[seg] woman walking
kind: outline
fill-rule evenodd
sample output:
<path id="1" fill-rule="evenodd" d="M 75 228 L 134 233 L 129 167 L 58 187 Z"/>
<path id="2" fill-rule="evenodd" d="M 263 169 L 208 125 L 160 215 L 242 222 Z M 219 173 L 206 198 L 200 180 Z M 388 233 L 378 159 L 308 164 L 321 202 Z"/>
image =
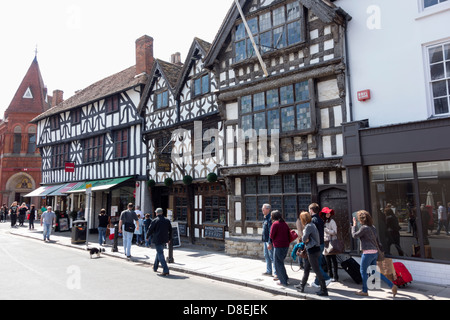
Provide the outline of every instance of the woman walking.
<path id="1" fill-rule="evenodd" d="M 289 285 L 288 284 L 288 278 L 284 263 L 289 248 L 290 242 L 290 229 L 282 217 L 281 213 L 277 210 L 271 212 L 271 217 L 273 222 L 271 227 L 270 236 L 274 250 L 274 261 L 275 269 L 277 277 L 273 280 L 280 280 L 277 284 L 285 286 Z"/>
<path id="2" fill-rule="evenodd" d="M 327 207 L 323 207 L 320 213 L 321 218 L 325 221 L 324 228 L 324 238 L 325 248 L 327 248 L 329 244 L 332 240 L 337 240 L 337 225 L 333 218 L 331 217 L 335 214 L 334 210 Z M 327 267 L 329 276 L 336 282 L 339 280 L 338 273 L 338 266 L 337 259 L 335 254 L 324 253 L 325 258 L 327 263 Z"/>
<path id="3" fill-rule="evenodd" d="M 378 248 L 381 248 L 381 244 L 378 238 L 376 230 L 373 224 L 372 216 L 366 210 L 361 210 L 357 212 L 357 217 L 362 227 L 357 231 L 357 222 L 355 216 L 353 219 L 352 234 L 353 238 L 360 240 L 360 248 L 362 252 L 360 271 L 362 278 L 362 283 L 363 287 L 361 291 L 356 292 L 357 295 L 364 296 L 368 296 L 368 288 L 367 284 L 368 278 L 368 270 L 369 266 L 374 266 L 376 267 L 378 255 Z M 391 288 L 394 298 L 398 289 L 393 283 L 382 274 L 378 272 L 375 273 Z"/>
<path id="4" fill-rule="evenodd" d="M 18 211 L 18 206 L 16 201 L 12 203 L 9 209 L 9 211 L 11 222 L 11 228 L 16 228 L 17 219 Z"/>
<path id="5" fill-rule="evenodd" d="M 326 287 L 325 280 L 321 272 L 319 267 L 320 247 L 320 238 L 318 230 L 314 223 L 312 222 L 312 218 L 310 213 L 305 211 L 300 214 L 301 222 L 304 227 L 302 240 L 305 244 L 305 246 L 307 253 L 307 259 L 305 259 L 304 274 L 301 283 L 297 287 L 300 292 L 304 292 L 305 287 L 310 273 L 311 268 L 316 275 L 319 281 L 320 290 L 316 295 L 323 296 L 328 296 L 328 292 Z"/>
<path id="6" fill-rule="evenodd" d="M 34 203 L 33 205 L 32 203 L 30 207 L 29 220 L 29 230 L 34 230 L 34 222 L 36 218 L 36 211 Z"/>

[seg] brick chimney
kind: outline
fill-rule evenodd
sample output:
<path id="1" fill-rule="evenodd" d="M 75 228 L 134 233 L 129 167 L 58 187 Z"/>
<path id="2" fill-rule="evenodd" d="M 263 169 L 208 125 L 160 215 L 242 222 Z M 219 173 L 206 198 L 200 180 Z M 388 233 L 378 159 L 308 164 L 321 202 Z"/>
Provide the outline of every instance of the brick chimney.
<path id="1" fill-rule="evenodd" d="M 60 103 L 64 101 L 63 96 L 63 94 L 64 92 L 60 90 L 54 90 L 53 92 L 52 103 L 51 107 L 53 107 L 60 104 Z"/>
<path id="2" fill-rule="evenodd" d="M 182 65 L 181 58 L 181 54 L 180 52 L 176 52 L 176 53 L 171 55 L 171 63 L 174 64 Z"/>
<path id="3" fill-rule="evenodd" d="M 154 61 L 153 52 L 153 38 L 149 36 L 145 35 L 140 38 L 136 40 L 136 75 L 139 75 L 143 73 L 150 74 L 153 66 Z"/>

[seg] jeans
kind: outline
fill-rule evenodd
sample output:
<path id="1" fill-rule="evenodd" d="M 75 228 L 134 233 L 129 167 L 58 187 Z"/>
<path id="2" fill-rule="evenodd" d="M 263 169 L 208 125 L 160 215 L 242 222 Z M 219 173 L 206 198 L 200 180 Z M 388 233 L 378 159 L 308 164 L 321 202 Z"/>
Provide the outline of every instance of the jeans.
<path id="1" fill-rule="evenodd" d="M 123 245 L 125 254 L 127 257 L 131 256 L 131 247 L 133 236 L 133 234 L 135 233 L 131 232 L 124 231 L 124 225 L 122 229 L 123 243 Z"/>
<path id="2" fill-rule="evenodd" d="M 153 267 L 153 270 L 156 272 L 159 266 L 159 262 L 160 263 L 163 268 L 163 273 L 169 273 L 169 269 L 164 257 L 164 244 L 155 244 L 157 254 L 156 255 Z"/>
<path id="3" fill-rule="evenodd" d="M 318 282 L 323 281 L 325 280 L 322 274 L 322 272 L 320 272 L 320 252 L 318 251 L 311 253 L 308 250 L 308 257 L 305 261 L 304 272 L 302 280 L 302 285 L 305 286 L 309 277 L 310 272 L 311 270 L 312 269 L 318 279 Z"/>
<path id="4" fill-rule="evenodd" d="M 319 265 L 319 269 L 325 281 L 326 280 L 330 280 L 330 276 L 323 270 L 322 265 L 322 264 L 324 260 L 326 263 L 324 256 L 323 257 L 324 244 L 321 244 L 320 247 Z M 317 285 L 319 285 L 319 281 L 317 275 L 316 276 L 314 283 Z"/>
<path id="5" fill-rule="evenodd" d="M 362 254 L 361 259 L 360 271 L 362 278 L 362 282 L 363 286 L 362 291 L 366 293 L 368 292 L 368 287 L 367 282 L 369 278 L 368 275 L 368 270 L 367 270 L 369 266 L 375 266 L 376 268 L 377 262 L 378 253 L 374 253 L 376 254 Z M 376 275 L 380 275 L 381 280 L 382 280 L 387 284 L 389 288 L 393 288 L 393 283 L 382 274 L 377 271 L 376 270 Z"/>
<path id="6" fill-rule="evenodd" d="M 285 247 L 277 248 L 274 247 L 273 251 L 274 257 L 275 268 L 276 274 L 279 279 L 281 284 L 286 285 L 287 285 L 288 278 L 285 267 L 284 262 L 285 259 L 288 252 L 289 247 Z"/>
<path id="7" fill-rule="evenodd" d="M 44 223 L 43 226 L 43 234 L 44 240 L 50 240 L 51 230 L 52 230 L 52 226 L 53 225 Z"/>
<path id="8" fill-rule="evenodd" d="M 102 246 L 103 244 L 106 240 L 106 230 L 108 230 L 104 227 L 98 227 L 99 239 L 98 237 L 99 245 Z"/>
<path id="9" fill-rule="evenodd" d="M 269 242 L 264 242 L 264 255 L 266 263 L 266 273 L 271 274 L 273 269 L 272 267 L 274 264 L 274 260 L 273 249 L 271 250 L 268 249 L 268 246 Z"/>

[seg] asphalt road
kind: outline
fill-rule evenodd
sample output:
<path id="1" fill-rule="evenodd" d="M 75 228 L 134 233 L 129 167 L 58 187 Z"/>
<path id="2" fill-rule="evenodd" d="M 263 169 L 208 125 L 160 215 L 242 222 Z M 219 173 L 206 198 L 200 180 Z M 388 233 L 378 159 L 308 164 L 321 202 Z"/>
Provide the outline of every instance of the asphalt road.
<path id="1" fill-rule="evenodd" d="M 106 256 L 91 259 L 89 252 L 61 246 L 54 243 L 48 243 L 9 234 L 7 228 L 0 228 L 0 258 L 1 264 L 0 289 L 0 300 L 96 300 L 238 300 L 291 300 L 291 298 L 282 296 L 275 296 L 269 293 L 181 273 L 171 272 L 170 277 L 162 277 L 152 271 L 151 266 Z"/>

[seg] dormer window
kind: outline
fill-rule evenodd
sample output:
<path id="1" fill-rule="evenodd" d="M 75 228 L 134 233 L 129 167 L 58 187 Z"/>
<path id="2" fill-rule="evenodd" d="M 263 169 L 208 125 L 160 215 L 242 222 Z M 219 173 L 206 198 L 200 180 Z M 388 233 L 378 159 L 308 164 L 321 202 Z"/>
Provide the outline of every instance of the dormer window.
<path id="1" fill-rule="evenodd" d="M 261 53 L 264 53 L 279 49 L 299 43 L 304 40 L 302 26 L 302 12 L 300 3 L 296 1 L 267 12 L 263 13 L 248 19 L 247 22 L 252 33 L 254 39 Z M 240 22 L 235 29 L 235 62 L 239 62 L 256 56 L 252 43 L 243 22 Z"/>
<path id="2" fill-rule="evenodd" d="M 167 108 L 169 105 L 169 93 L 167 89 L 166 91 L 158 93 L 155 94 L 155 110 L 158 110 L 163 108 Z"/>
<path id="3" fill-rule="evenodd" d="M 209 93 L 210 91 L 210 79 L 209 74 L 206 74 L 194 80 L 194 96 L 197 96 Z"/>

